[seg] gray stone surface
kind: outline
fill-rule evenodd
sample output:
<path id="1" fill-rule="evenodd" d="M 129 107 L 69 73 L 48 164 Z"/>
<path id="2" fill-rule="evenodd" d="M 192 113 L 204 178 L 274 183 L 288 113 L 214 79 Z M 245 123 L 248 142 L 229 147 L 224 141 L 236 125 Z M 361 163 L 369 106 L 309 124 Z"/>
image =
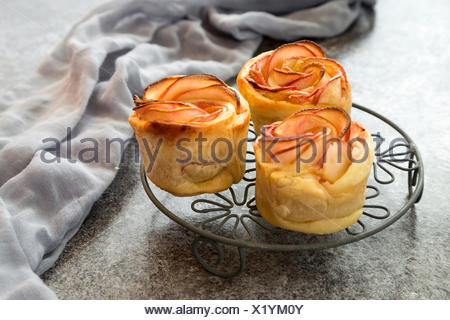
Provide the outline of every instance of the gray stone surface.
<path id="1" fill-rule="evenodd" d="M 450 112 L 448 108 L 450 81 L 447 74 L 450 67 L 450 23 L 448 19 L 449 3 L 444 0 L 431 2 L 380 0 L 375 13 L 369 12 L 344 34 L 336 38 L 319 41 L 329 56 L 343 63 L 352 84 L 354 101 L 373 108 L 399 124 L 417 142 L 425 162 L 426 184 L 422 201 L 402 218 L 384 231 L 362 241 L 333 249 L 307 252 L 273 252 L 247 250 L 248 267 L 241 276 L 228 281 L 212 276 L 202 269 L 191 253 L 192 234 L 156 210 L 145 194 L 139 179 L 138 166 L 133 162 L 134 150 L 130 145 L 115 180 L 95 205 L 80 231 L 69 243 L 55 267 L 43 275 L 43 280 L 63 299 L 361 299 L 434 299 L 450 298 L 449 285 L 450 258 L 449 245 L 450 221 L 448 217 L 450 170 L 449 158 Z M 0 1 L 0 54 L 0 85 L 7 88 L 24 79 L 78 18 L 98 1 L 53 2 L 41 0 L 30 6 L 24 1 Z M 271 48 L 279 43 L 267 40 L 260 50 Z M 386 201 L 396 201 L 387 194 Z M 231 250 L 227 256 L 234 262 Z"/>

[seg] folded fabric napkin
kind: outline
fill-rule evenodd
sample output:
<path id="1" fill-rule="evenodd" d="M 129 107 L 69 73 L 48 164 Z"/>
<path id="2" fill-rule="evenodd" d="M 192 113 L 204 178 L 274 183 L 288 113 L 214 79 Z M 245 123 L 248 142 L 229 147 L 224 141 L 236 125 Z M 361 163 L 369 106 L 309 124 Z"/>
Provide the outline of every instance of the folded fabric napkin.
<path id="1" fill-rule="evenodd" d="M 17 299 L 37 299 L 56 298 L 55 294 L 40 280 L 39 275 L 52 267 L 67 243 L 79 229 L 94 203 L 114 178 L 123 152 L 121 143 L 112 143 L 108 153 L 105 139 L 129 139 L 133 134 L 127 120 L 133 105 L 132 95 L 141 93 L 148 84 L 164 77 L 175 74 L 209 73 L 226 80 L 236 75 L 244 63 L 252 56 L 263 36 L 290 41 L 306 37 L 331 37 L 344 31 L 359 15 L 362 4 L 373 5 L 374 1 L 342 0 L 333 1 L 317 0 L 294 1 L 290 0 L 221 0 L 149 0 L 145 1 L 111 1 L 97 8 L 75 26 L 40 67 L 32 78 L 0 97 L 0 298 Z M 86 142 L 97 143 L 98 155 L 93 151 L 85 152 Z"/>

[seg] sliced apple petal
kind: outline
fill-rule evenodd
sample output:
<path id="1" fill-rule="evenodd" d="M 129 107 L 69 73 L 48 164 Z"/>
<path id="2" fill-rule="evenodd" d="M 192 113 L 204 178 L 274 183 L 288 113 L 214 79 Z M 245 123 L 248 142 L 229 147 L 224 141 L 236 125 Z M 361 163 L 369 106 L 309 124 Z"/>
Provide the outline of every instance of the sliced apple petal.
<path id="1" fill-rule="evenodd" d="M 190 107 L 194 106 L 188 103 L 178 102 L 169 102 L 162 100 L 150 100 L 141 103 L 137 106 L 133 108 L 134 111 L 139 112 L 140 112 L 146 109 L 154 109 L 160 107 L 164 109 L 170 110 L 180 108 Z"/>
<path id="2" fill-rule="evenodd" d="M 290 70 L 288 71 L 299 70 L 295 68 L 298 64 L 303 62 L 303 59 L 300 60 L 296 57 L 292 57 L 294 58 L 290 58 L 284 61 L 281 68 L 283 70 Z"/>
<path id="3" fill-rule="evenodd" d="M 368 145 L 367 144 L 366 137 L 367 133 L 365 128 L 358 123 L 352 122 L 348 135 L 348 141 L 352 141 L 351 148 L 352 146 L 351 154 L 353 159 L 357 161 L 362 159 L 362 157 L 367 156 L 367 149 Z"/>
<path id="4" fill-rule="evenodd" d="M 261 72 L 256 70 L 250 69 L 247 78 L 248 81 L 254 83 L 258 83 L 264 86 L 266 86 L 268 85 Z"/>
<path id="5" fill-rule="evenodd" d="M 315 85 L 313 84 L 317 83 L 320 78 L 320 74 L 319 74 L 315 72 L 311 72 L 305 76 L 300 77 L 287 85 L 295 87 L 297 90 L 301 90 L 309 87 Z"/>
<path id="6" fill-rule="evenodd" d="M 300 156 L 302 161 L 311 164 L 315 164 L 321 162 L 326 151 L 323 147 L 327 147 L 328 140 L 334 137 L 340 137 L 341 133 L 347 126 L 348 116 L 342 109 L 331 107 L 325 109 L 319 108 L 313 108 L 301 110 L 282 121 L 264 127 L 263 134 L 263 138 L 270 142 L 277 141 L 271 151 L 283 163 L 290 162 Z M 296 150 L 300 147 L 300 150 Z"/>
<path id="7" fill-rule="evenodd" d="M 251 78 L 246 79 L 255 87 L 259 89 L 260 89 L 271 92 L 276 92 L 290 90 L 295 89 L 295 87 L 285 86 L 275 86 L 273 87 L 268 85 L 264 85 L 257 82 Z"/>
<path id="8" fill-rule="evenodd" d="M 249 75 L 255 80 L 264 85 L 268 85 L 267 84 L 266 80 L 268 76 L 268 63 L 271 57 L 271 54 L 268 54 L 256 60 L 256 62 L 252 64 L 251 69 L 250 67 Z"/>
<path id="9" fill-rule="evenodd" d="M 348 139 L 351 140 L 353 139 L 362 137 L 364 132 L 366 131 L 366 129 L 356 122 L 352 122 L 351 127 L 350 125 Z"/>
<path id="10" fill-rule="evenodd" d="M 337 74 L 342 74 L 342 75 L 347 82 L 347 76 L 343 67 L 343 66 L 336 61 L 331 59 L 318 57 L 312 57 L 308 59 L 307 59 L 303 65 L 305 69 L 309 67 L 313 64 L 317 64 L 321 65 L 325 68 L 325 72 L 331 76 L 331 77 Z"/>
<path id="11" fill-rule="evenodd" d="M 323 108 L 317 108 L 315 114 L 325 119 L 330 122 L 337 131 L 336 136 L 339 138 L 341 138 L 346 134 L 349 129 L 352 122 L 351 121 L 350 117 L 346 111 L 341 108 L 337 107 L 327 107 Z"/>
<path id="12" fill-rule="evenodd" d="M 338 79 L 342 77 L 340 73 L 332 78 L 331 78 L 326 74 L 320 79 L 319 83 L 303 89 L 303 91 L 298 91 L 292 94 L 289 98 L 292 102 L 310 100 L 312 104 L 316 105 L 320 103 L 325 104 L 325 103 L 332 104 L 339 104 L 340 101 L 335 99 L 329 102 L 325 102 L 325 98 L 323 101 L 319 101 L 322 93 L 330 86 L 336 81 L 339 82 L 339 84 L 333 88 L 330 88 L 336 90 L 334 91 L 340 98 L 341 94 L 342 88 Z M 305 89 L 312 88 L 312 92 Z"/>
<path id="13" fill-rule="evenodd" d="M 201 74 L 193 74 L 195 75 L 190 75 L 182 77 L 176 80 L 159 99 L 170 100 L 174 100 L 178 96 L 187 91 L 194 89 L 198 89 L 210 86 L 215 84 L 226 85 L 224 82 L 215 77 L 211 75 Z"/>
<path id="14" fill-rule="evenodd" d="M 319 45 L 312 41 L 306 40 L 301 40 L 296 42 L 296 43 L 300 43 L 305 46 L 310 50 L 313 52 L 316 57 L 325 57 L 325 54 Z"/>
<path id="15" fill-rule="evenodd" d="M 322 104 L 335 105 L 340 103 L 342 99 L 342 87 L 341 78 L 343 77 L 337 76 L 329 80 L 326 84 L 321 87 L 321 91 L 318 96 L 317 103 Z"/>
<path id="16" fill-rule="evenodd" d="M 288 140 L 283 140 L 284 137 L 274 137 L 268 140 L 275 141 L 270 151 L 281 163 L 290 163 L 299 157 L 302 162 L 312 164 L 317 163 L 323 157 L 322 142 L 323 139 L 321 131 L 314 133 L 309 133 L 303 134 L 294 138 L 288 138 Z"/>
<path id="17" fill-rule="evenodd" d="M 274 131 L 274 135 L 281 137 L 294 137 L 303 135 L 307 134 L 311 135 L 315 135 L 317 132 L 322 133 L 324 128 L 329 132 L 330 130 L 333 135 L 337 133 L 333 126 L 333 124 L 325 118 L 314 114 L 303 113 L 298 111 L 297 113 L 289 117 L 282 122 Z"/>
<path id="18" fill-rule="evenodd" d="M 329 143 L 325 154 L 323 159 L 322 168 L 322 177 L 331 183 L 333 183 L 338 180 L 347 170 L 351 163 L 351 162 L 347 155 L 347 143 L 343 141 L 338 142 L 333 142 Z"/>
<path id="19" fill-rule="evenodd" d="M 270 151 L 277 158 L 279 162 L 284 163 L 291 163 L 295 161 L 298 153 L 301 153 L 301 148 L 305 149 L 305 148 L 304 144 L 303 146 L 298 142 L 295 140 L 289 140 L 291 141 L 280 142 L 276 143 Z"/>
<path id="20" fill-rule="evenodd" d="M 205 110 L 191 105 L 178 103 L 166 102 L 158 102 L 152 103 L 135 108 L 136 114 L 140 120 L 151 121 L 158 121 L 181 122 L 189 122 L 193 118 L 202 115 L 209 114 Z"/>
<path id="21" fill-rule="evenodd" d="M 281 46 L 275 50 L 273 52 L 268 65 L 268 78 L 270 78 L 275 68 L 281 68 L 284 62 L 288 60 L 293 58 L 302 59 L 310 57 L 324 57 L 323 53 L 320 48 L 317 49 L 318 46 L 310 42 L 304 41 L 294 42 L 295 43 L 286 44 Z"/>
<path id="22" fill-rule="evenodd" d="M 350 117 L 343 109 L 336 107 L 327 107 L 323 108 L 312 108 L 300 110 L 287 118 L 283 121 L 276 124 L 276 126 L 270 127 L 270 133 L 275 136 L 282 137 L 293 137 L 308 133 L 313 134 L 319 131 L 322 132 L 323 127 L 327 129 L 327 133 L 337 137 L 342 138 L 349 128 L 351 123 Z"/>
<path id="23" fill-rule="evenodd" d="M 144 90 L 143 95 L 143 100 L 156 100 L 160 99 L 171 85 L 176 81 L 182 77 L 183 76 L 176 75 L 175 76 L 171 76 L 158 81 L 150 85 Z"/>
<path id="24" fill-rule="evenodd" d="M 294 82 L 299 79 L 304 78 L 309 76 L 309 74 L 300 72 L 290 71 L 292 70 L 280 69 L 276 68 L 272 74 L 272 76 L 268 80 L 269 85 L 272 86 L 285 86 Z"/>
<path id="25" fill-rule="evenodd" d="M 315 56 L 312 51 L 302 44 L 296 43 L 292 43 L 290 44 L 286 44 L 281 46 L 275 50 L 272 54 L 268 65 L 269 77 L 275 68 L 281 68 L 284 62 L 289 59 L 296 58 L 300 59 L 303 58 Z"/>
<path id="26" fill-rule="evenodd" d="M 145 103 L 145 100 L 141 99 L 139 96 L 135 95 L 133 95 L 133 100 L 136 106 L 138 106 Z"/>
<path id="27" fill-rule="evenodd" d="M 237 104 L 237 97 L 236 93 L 232 90 L 220 84 L 214 84 L 207 87 L 197 89 L 194 89 L 184 92 L 175 98 L 175 100 L 182 101 L 190 101 L 207 100 L 227 102 L 232 103 L 235 105 Z"/>
<path id="28" fill-rule="evenodd" d="M 289 99 L 291 102 L 300 101 L 307 101 L 317 93 L 320 91 L 320 87 L 318 88 L 316 88 L 311 91 L 301 91 L 297 90 L 293 92 L 292 93 L 289 97 Z"/>
<path id="29" fill-rule="evenodd" d="M 218 117 L 225 111 L 224 107 L 216 107 L 215 110 L 211 110 L 212 108 L 209 109 L 206 114 L 199 115 L 195 117 L 190 119 L 190 122 L 203 122 L 212 121 L 216 119 Z"/>

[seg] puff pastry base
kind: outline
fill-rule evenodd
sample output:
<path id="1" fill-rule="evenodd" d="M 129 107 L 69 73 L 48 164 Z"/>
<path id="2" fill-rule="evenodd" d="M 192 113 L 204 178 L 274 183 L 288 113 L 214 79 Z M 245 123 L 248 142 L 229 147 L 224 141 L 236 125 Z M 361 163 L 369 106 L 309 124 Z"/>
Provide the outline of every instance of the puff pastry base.
<path id="1" fill-rule="evenodd" d="M 202 158 L 205 162 L 200 162 L 197 150 L 199 144 L 195 140 L 198 136 L 196 129 L 182 135 L 174 133 L 172 137 L 167 136 L 168 130 L 162 128 L 146 127 L 146 124 L 135 118 L 130 118 L 130 122 L 134 129 L 144 163 L 146 169 L 153 161 L 153 167 L 147 173 L 148 178 L 160 188 L 177 196 L 190 196 L 205 193 L 213 193 L 225 190 L 242 179 L 245 172 L 245 162 L 240 159 L 238 152 L 234 152 L 227 163 L 218 163 L 212 159 L 209 153 L 213 139 L 224 138 L 236 142 L 232 148 L 236 148 L 241 139 L 246 139 L 248 134 L 248 122 L 243 121 L 231 128 L 231 123 L 220 129 L 213 127 L 201 129 L 204 138 L 209 139 L 203 145 L 202 149 L 208 151 L 203 154 Z M 193 160 L 186 163 L 179 163 L 176 159 L 185 159 L 188 155 L 176 147 L 176 140 L 186 137 L 190 142 L 181 144 L 183 148 L 191 151 Z M 229 151 L 227 145 L 220 143 L 215 147 L 217 159 L 225 158 Z M 156 150 L 159 138 L 165 139 L 160 145 L 156 159 L 152 159 L 148 152 L 144 152 L 146 148 L 144 139 L 152 152 Z M 240 150 L 241 154 L 245 157 L 245 150 Z M 160 130 L 165 132 L 164 136 L 160 135 Z"/>

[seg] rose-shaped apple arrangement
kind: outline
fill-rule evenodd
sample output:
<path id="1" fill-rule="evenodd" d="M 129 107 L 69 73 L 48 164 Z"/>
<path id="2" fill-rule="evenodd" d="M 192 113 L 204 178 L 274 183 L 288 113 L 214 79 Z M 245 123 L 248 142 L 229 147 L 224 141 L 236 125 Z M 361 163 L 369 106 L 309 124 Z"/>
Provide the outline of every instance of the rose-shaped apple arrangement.
<path id="1" fill-rule="evenodd" d="M 142 99 L 135 96 L 136 107 L 128 120 L 135 131 L 148 178 L 159 187 L 177 196 L 186 196 L 209 192 L 221 191 L 240 181 L 245 172 L 246 142 L 250 117 L 248 105 L 236 91 L 214 76 L 199 74 L 186 76 L 171 76 L 151 85 L 144 91 Z"/>
<path id="2" fill-rule="evenodd" d="M 258 211 L 271 224 L 287 229 L 308 233 L 324 234 L 339 231 L 355 223 L 361 215 L 365 197 L 366 185 L 374 157 L 372 137 L 360 124 L 351 121 L 349 116 L 343 109 L 335 107 L 304 109 L 295 113 L 284 120 L 263 127 L 261 136 L 253 143 L 256 159 L 256 187 L 255 194 Z"/>
<path id="3" fill-rule="evenodd" d="M 284 119 L 293 113 L 302 109 L 316 107 L 338 106 L 350 113 L 351 105 L 351 88 L 344 70 L 342 66 L 334 60 L 326 58 L 324 53 L 318 45 L 310 41 L 304 40 L 283 45 L 274 50 L 263 53 L 249 60 L 240 71 L 237 80 L 239 90 L 250 106 L 252 119 L 258 134 L 261 126 L 267 124 Z"/>

